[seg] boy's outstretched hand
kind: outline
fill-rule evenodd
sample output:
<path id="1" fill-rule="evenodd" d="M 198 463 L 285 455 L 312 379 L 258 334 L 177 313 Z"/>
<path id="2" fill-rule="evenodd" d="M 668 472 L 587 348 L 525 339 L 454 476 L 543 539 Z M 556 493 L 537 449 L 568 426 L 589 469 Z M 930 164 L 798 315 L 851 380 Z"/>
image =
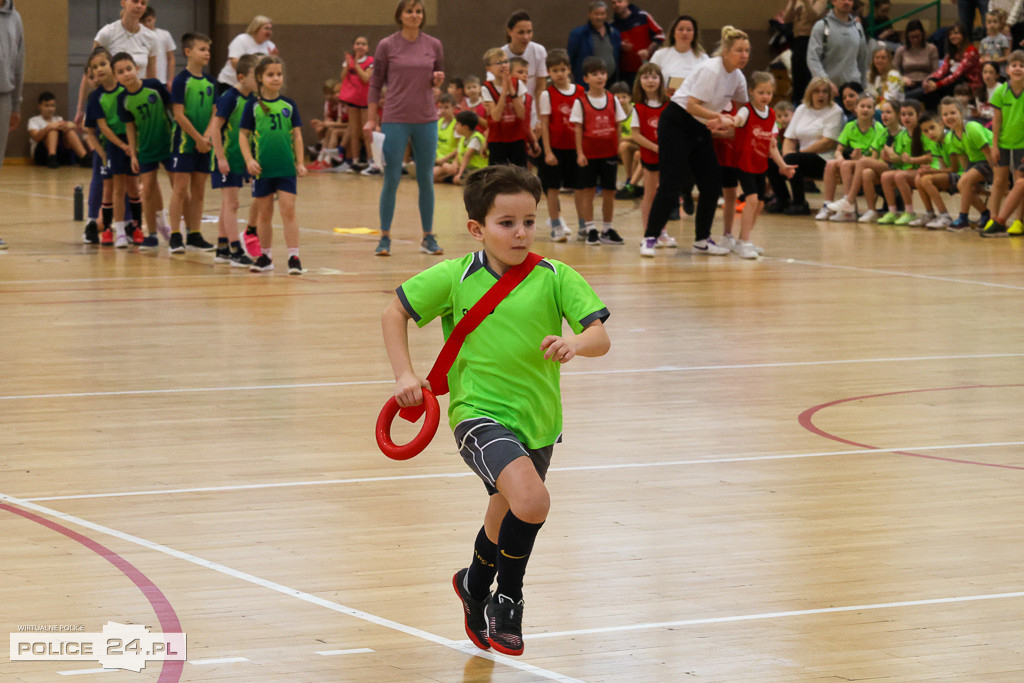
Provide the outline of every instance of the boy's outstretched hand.
<path id="1" fill-rule="evenodd" d="M 559 336 L 549 335 L 543 339 L 540 349 L 545 350 L 544 359 L 555 361 L 563 364 L 568 362 L 577 355 L 577 351 L 575 339 L 567 339 Z"/>

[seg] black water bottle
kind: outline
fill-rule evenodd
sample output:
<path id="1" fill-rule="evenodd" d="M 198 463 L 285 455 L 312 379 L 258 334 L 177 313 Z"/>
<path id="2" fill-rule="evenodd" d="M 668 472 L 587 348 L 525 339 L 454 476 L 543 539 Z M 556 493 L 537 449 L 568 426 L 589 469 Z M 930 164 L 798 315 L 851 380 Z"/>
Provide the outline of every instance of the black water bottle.
<path id="1" fill-rule="evenodd" d="M 84 221 L 84 198 L 83 187 L 79 185 L 74 188 L 74 221 Z"/>

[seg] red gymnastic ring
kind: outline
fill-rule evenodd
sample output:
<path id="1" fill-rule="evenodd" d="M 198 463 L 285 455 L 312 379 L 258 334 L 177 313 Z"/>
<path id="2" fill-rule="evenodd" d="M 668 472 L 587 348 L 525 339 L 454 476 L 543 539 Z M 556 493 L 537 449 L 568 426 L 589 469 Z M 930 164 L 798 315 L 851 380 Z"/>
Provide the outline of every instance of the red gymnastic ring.
<path id="1" fill-rule="evenodd" d="M 402 445 L 396 445 L 391 438 L 391 427 L 394 419 L 401 409 L 393 395 L 386 403 L 379 414 L 376 427 L 376 440 L 379 448 L 388 457 L 395 460 L 405 460 L 410 459 L 423 451 L 433 438 L 439 425 L 440 411 L 438 402 L 434 394 L 427 389 L 423 387 L 423 408 L 425 412 L 425 418 L 420 431 L 409 443 Z"/>

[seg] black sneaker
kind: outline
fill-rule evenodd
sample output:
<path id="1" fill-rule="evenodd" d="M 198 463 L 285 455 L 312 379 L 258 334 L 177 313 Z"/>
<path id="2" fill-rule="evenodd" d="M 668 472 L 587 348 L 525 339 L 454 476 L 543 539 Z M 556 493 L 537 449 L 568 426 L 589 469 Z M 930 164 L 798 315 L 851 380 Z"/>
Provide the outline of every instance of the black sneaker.
<path id="1" fill-rule="evenodd" d="M 85 227 L 83 237 L 84 244 L 97 245 L 100 243 L 98 227 L 96 221 L 90 220 Z"/>
<path id="2" fill-rule="evenodd" d="M 790 203 L 783 211 L 783 215 L 810 215 L 811 212 L 808 203 L 805 201 L 798 203 Z"/>
<path id="3" fill-rule="evenodd" d="M 303 272 L 302 266 L 300 260 L 298 256 L 290 256 L 288 260 L 288 273 L 291 275 L 301 275 Z"/>
<path id="4" fill-rule="evenodd" d="M 614 245 L 622 245 L 624 242 L 620 235 L 613 229 L 609 229 L 600 233 L 599 240 L 601 244 Z"/>
<path id="5" fill-rule="evenodd" d="M 229 248 L 222 248 L 224 249 L 217 248 L 215 254 L 214 263 L 221 264 L 229 264 L 231 261 L 231 253 Z"/>
<path id="6" fill-rule="evenodd" d="M 139 246 L 139 251 L 156 251 L 159 247 L 159 241 L 156 235 L 153 234 L 145 236 Z"/>
<path id="7" fill-rule="evenodd" d="M 684 212 L 688 215 L 693 215 L 695 211 L 695 207 L 694 200 L 692 195 L 685 195 L 682 200 L 682 207 Z"/>
<path id="8" fill-rule="evenodd" d="M 169 253 L 176 254 L 185 252 L 185 248 L 184 241 L 180 232 L 175 231 L 171 233 L 169 240 Z"/>
<path id="9" fill-rule="evenodd" d="M 598 231 L 595 229 L 590 229 L 587 234 L 586 241 L 586 246 L 597 246 L 601 243 Z"/>
<path id="10" fill-rule="evenodd" d="M 453 586 L 463 605 L 466 634 L 477 648 L 486 650 L 491 648 L 488 639 L 487 621 L 485 617 L 485 608 L 490 597 L 490 593 L 484 600 L 475 600 L 465 588 L 465 578 L 469 571 L 465 567 L 454 574 L 452 581 Z"/>
<path id="11" fill-rule="evenodd" d="M 636 193 L 634 188 L 631 184 L 627 183 L 615 193 L 615 200 L 626 200 L 636 198 Z"/>
<path id="12" fill-rule="evenodd" d="M 274 267 L 271 258 L 262 253 L 250 267 L 250 272 L 266 272 L 274 269 Z"/>
<path id="13" fill-rule="evenodd" d="M 193 231 L 188 233 L 185 243 L 189 250 L 197 250 L 206 252 L 215 250 L 215 245 L 207 242 L 199 231 Z"/>
<path id="14" fill-rule="evenodd" d="M 490 598 L 486 605 L 485 611 L 488 640 L 492 648 L 504 654 L 515 656 L 521 655 L 524 650 L 524 643 L 522 635 L 522 616 L 524 604 L 522 600 L 516 602 L 504 595 L 499 594 Z"/>
<path id="15" fill-rule="evenodd" d="M 254 264 L 253 260 L 243 251 L 239 250 L 240 251 L 233 252 L 230 257 L 230 263 L 232 267 L 242 267 L 246 268 Z"/>

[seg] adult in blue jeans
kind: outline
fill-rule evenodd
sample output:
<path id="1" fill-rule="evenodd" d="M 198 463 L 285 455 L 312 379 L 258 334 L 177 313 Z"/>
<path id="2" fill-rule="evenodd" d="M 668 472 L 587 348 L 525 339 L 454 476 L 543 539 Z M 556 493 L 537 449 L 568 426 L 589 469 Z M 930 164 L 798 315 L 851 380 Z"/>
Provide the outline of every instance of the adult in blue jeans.
<path id="1" fill-rule="evenodd" d="M 379 206 L 381 237 L 375 252 L 379 256 L 390 255 L 391 246 L 390 233 L 405 148 L 410 143 L 415 160 L 419 197 L 419 209 L 423 234 L 420 252 L 437 255 L 444 254 L 433 233 L 434 194 L 433 171 L 437 147 L 437 112 L 432 88 L 444 82 L 442 45 L 440 41 L 422 32 L 421 27 L 425 20 L 425 11 L 421 0 L 400 0 L 395 11 L 395 21 L 401 29 L 378 42 L 374 59 L 374 68 L 369 85 L 367 120 L 363 130 L 372 131 L 379 129 L 385 136 L 383 149 L 384 179 Z M 387 91 L 383 120 L 378 121 L 378 107 L 384 87 Z"/>

